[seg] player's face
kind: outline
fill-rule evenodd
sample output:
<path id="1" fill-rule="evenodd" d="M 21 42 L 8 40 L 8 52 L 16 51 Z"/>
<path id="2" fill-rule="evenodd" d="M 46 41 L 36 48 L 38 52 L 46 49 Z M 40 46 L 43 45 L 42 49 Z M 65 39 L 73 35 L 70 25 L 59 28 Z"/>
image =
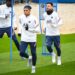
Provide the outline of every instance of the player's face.
<path id="1" fill-rule="evenodd" d="M 7 7 L 11 7 L 11 2 L 9 1 L 6 2 Z"/>
<path id="2" fill-rule="evenodd" d="M 24 13 L 27 17 L 28 15 L 29 17 L 31 10 L 26 8 L 25 10 L 24 8 Z"/>
<path id="3" fill-rule="evenodd" d="M 54 7 L 50 4 L 47 4 L 46 9 L 47 10 L 52 10 L 53 8 Z"/>
<path id="4" fill-rule="evenodd" d="M 46 9 L 47 14 L 50 15 L 53 13 L 53 5 L 49 4 L 47 4 Z"/>

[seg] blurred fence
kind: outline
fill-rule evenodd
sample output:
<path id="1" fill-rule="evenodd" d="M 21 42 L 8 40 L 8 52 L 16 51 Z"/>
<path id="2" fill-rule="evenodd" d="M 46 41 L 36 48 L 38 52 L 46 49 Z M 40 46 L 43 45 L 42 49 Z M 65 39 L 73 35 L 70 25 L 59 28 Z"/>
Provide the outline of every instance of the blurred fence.
<path id="1" fill-rule="evenodd" d="M 58 0 L 59 3 L 75 3 L 75 0 Z M 39 0 L 32 0 L 32 2 L 39 3 Z"/>
<path id="2" fill-rule="evenodd" d="M 19 3 L 28 2 L 30 0 L 14 0 L 14 3 L 18 2 Z M 5 3 L 7 1 L 5 0 L 0 0 L 0 5 Z"/>
<path id="3" fill-rule="evenodd" d="M 19 3 L 27 2 L 28 3 L 30 1 L 35 3 L 39 3 L 39 0 L 14 0 L 14 3 L 18 2 Z M 58 0 L 59 3 L 75 3 L 75 0 Z M 0 4 L 4 4 L 6 1 L 7 0 L 0 0 Z"/>

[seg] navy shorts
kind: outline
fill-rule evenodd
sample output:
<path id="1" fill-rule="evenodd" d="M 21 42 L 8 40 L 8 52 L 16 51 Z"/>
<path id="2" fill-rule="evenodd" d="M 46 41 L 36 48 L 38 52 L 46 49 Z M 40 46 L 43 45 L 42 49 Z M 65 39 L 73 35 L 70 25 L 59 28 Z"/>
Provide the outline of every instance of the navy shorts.
<path id="1" fill-rule="evenodd" d="M 11 38 L 11 27 L 6 27 L 8 28 L 0 28 L 0 38 L 2 38 L 5 32 L 9 38 L 10 36 Z"/>
<path id="2" fill-rule="evenodd" d="M 60 46 L 60 36 L 46 36 L 46 46 L 52 46 L 53 42 L 54 44 L 55 45 Z"/>

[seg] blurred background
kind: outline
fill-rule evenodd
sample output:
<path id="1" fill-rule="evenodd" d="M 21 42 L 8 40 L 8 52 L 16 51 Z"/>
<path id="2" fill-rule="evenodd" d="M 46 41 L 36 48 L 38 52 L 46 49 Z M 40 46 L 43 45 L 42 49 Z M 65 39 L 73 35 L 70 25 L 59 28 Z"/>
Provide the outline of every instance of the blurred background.
<path id="1" fill-rule="evenodd" d="M 64 34 L 75 33 L 75 14 L 74 16 L 75 12 L 75 0 L 58 0 L 58 5 L 57 10 L 60 16 L 63 20 L 63 24 L 60 28 L 61 34 Z M 31 5 L 33 9 L 32 10 L 32 14 L 37 17 L 38 21 L 39 19 L 39 0 L 14 0 L 14 7 L 16 12 L 17 20 L 16 24 L 18 25 L 18 20 L 19 16 L 23 14 L 23 9 L 24 5 L 28 3 L 29 4 Z M 0 4 L 4 4 L 5 2 L 5 0 L 0 0 Z M 42 26 L 44 24 L 42 21 Z M 37 12 L 34 12 L 35 11 Z"/>

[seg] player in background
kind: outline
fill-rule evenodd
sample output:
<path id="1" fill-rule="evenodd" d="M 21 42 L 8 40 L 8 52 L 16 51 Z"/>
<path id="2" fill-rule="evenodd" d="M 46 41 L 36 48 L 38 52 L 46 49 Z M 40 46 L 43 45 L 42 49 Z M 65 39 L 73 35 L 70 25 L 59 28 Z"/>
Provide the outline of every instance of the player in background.
<path id="1" fill-rule="evenodd" d="M 61 54 L 60 41 L 60 32 L 59 28 L 62 23 L 62 21 L 60 17 L 59 17 L 57 12 L 53 10 L 53 3 L 49 2 L 46 4 L 46 11 L 43 16 L 44 16 L 44 20 L 45 24 L 44 23 L 43 31 L 47 34 L 45 35 L 46 37 L 46 42 L 47 50 L 51 53 L 52 57 L 52 62 L 55 63 L 56 61 L 56 55 L 53 50 L 52 45 L 53 43 L 55 47 L 57 52 L 57 65 L 61 65 Z"/>
<path id="2" fill-rule="evenodd" d="M 0 38 L 2 38 L 5 32 L 7 34 L 10 39 L 12 33 L 12 40 L 14 41 L 14 42 L 19 52 L 20 48 L 20 46 L 15 34 L 14 30 L 18 29 L 17 28 L 17 26 L 15 24 L 16 19 L 15 14 L 14 8 L 13 11 L 13 21 L 12 32 L 11 34 L 11 11 L 12 13 L 11 9 L 12 7 L 11 0 L 6 0 L 6 4 L 5 5 L 1 5 L 0 8 Z"/>

